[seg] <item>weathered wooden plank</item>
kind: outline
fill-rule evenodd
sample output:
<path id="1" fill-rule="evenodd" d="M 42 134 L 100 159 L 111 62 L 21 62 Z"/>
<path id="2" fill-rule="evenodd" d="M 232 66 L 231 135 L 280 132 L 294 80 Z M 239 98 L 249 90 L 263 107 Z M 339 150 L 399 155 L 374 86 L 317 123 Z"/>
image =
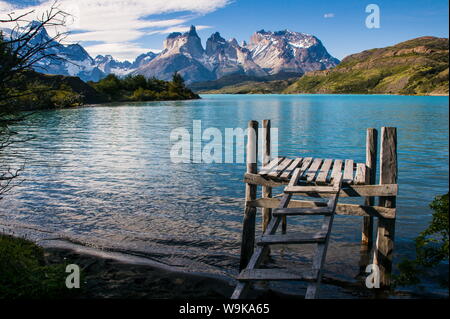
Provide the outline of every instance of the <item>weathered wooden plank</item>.
<path id="1" fill-rule="evenodd" d="M 266 254 L 268 250 L 267 245 L 262 247 L 258 246 L 255 250 L 247 265 L 246 269 L 255 269 L 259 265 Z M 237 285 L 230 299 L 238 299 L 245 298 L 249 288 L 249 284 L 245 282 L 241 282 L 237 284 Z M 279 218 L 274 218 L 270 221 L 268 226 L 264 234 L 267 235 L 275 233 L 282 219 L 278 217 Z M 278 208 L 286 208 L 288 205 L 292 196 L 292 195 L 286 193 L 279 202 Z"/>
<path id="2" fill-rule="evenodd" d="M 306 194 L 311 193 L 330 194 L 334 194 L 338 191 L 337 190 L 331 186 L 287 186 L 284 190 L 285 193 L 297 193 Z"/>
<path id="3" fill-rule="evenodd" d="M 264 257 L 268 251 L 267 245 L 262 247 L 257 247 L 254 252 L 249 261 L 246 268 L 249 269 L 255 269 L 261 262 Z M 244 297 L 248 291 L 249 285 L 244 282 L 240 282 L 236 287 L 230 299 L 239 299 Z M 281 217 L 277 217 L 272 219 L 263 235 L 270 235 L 275 233 L 281 221 Z M 286 208 L 291 200 L 292 196 L 291 194 L 285 194 L 279 203 L 278 208 Z M 294 184 L 297 184 L 300 174 L 294 174 L 291 180 L 294 179 Z M 270 200 L 269 198 L 265 200 Z"/>
<path id="4" fill-rule="evenodd" d="M 301 170 L 300 168 L 296 168 L 294 171 L 293 175 L 289 182 L 288 186 L 292 186 L 295 185 L 295 184 L 299 179 L 301 175 Z"/>
<path id="5" fill-rule="evenodd" d="M 284 215 L 289 216 L 310 215 L 328 215 L 332 213 L 332 211 L 327 207 L 303 207 L 299 208 L 291 208 L 279 209 L 275 209 L 273 213 L 273 216 L 277 216 Z"/>
<path id="6" fill-rule="evenodd" d="M 302 178 L 302 177 L 311 165 L 313 161 L 313 158 L 311 157 L 306 157 L 308 158 L 304 158 L 304 160 L 302 162 L 300 170 L 300 178 Z"/>
<path id="7" fill-rule="evenodd" d="M 295 187 L 292 185 L 296 185 L 298 182 L 303 173 L 302 169 L 300 168 L 296 168 L 294 171 L 293 175 L 289 182 L 288 187 Z M 281 216 L 282 226 L 282 232 L 283 234 L 286 233 L 287 227 L 287 220 L 286 216 Z"/>
<path id="8" fill-rule="evenodd" d="M 306 179 L 308 182 L 312 182 L 314 180 L 317 173 L 321 165 L 323 160 L 319 158 L 315 158 L 313 162 L 308 170 L 305 174 Z"/>
<path id="9" fill-rule="evenodd" d="M 271 121 L 269 120 L 263 120 L 262 125 L 262 132 L 261 130 L 262 136 L 262 166 L 263 168 L 267 166 L 270 162 L 271 158 Z"/>
<path id="10" fill-rule="evenodd" d="M 366 184 L 370 185 L 375 184 L 376 180 L 377 152 L 378 132 L 375 128 L 368 128 L 366 135 Z M 370 251 L 373 245 L 373 216 L 363 217 L 362 236 L 361 242 L 363 250 Z M 375 206 L 374 197 L 366 197 L 364 201 L 364 206 Z M 364 265 L 362 265 L 365 269 Z"/>
<path id="11" fill-rule="evenodd" d="M 239 275 L 237 279 L 241 281 L 263 281 L 267 280 L 274 281 L 282 281 L 286 280 L 293 281 L 313 281 L 317 279 L 317 272 L 309 271 L 300 274 L 296 273 L 289 272 L 277 269 L 244 269 Z"/>
<path id="12" fill-rule="evenodd" d="M 342 169 L 343 161 L 339 159 L 338 159 L 334 160 L 331 176 L 331 181 L 335 179 L 336 176 L 338 176 L 338 174 L 342 172 Z"/>
<path id="13" fill-rule="evenodd" d="M 353 204 L 338 204 L 336 212 L 339 215 L 363 216 L 368 216 L 386 219 L 395 219 L 396 215 L 396 208 L 387 208 L 379 206 L 369 206 Z"/>
<path id="14" fill-rule="evenodd" d="M 328 175 L 332 165 L 333 161 L 332 159 L 326 159 L 323 164 L 317 177 L 315 181 L 318 184 L 324 184 L 328 182 L 329 180 Z"/>
<path id="15" fill-rule="evenodd" d="M 398 192 L 398 184 L 386 184 L 384 185 L 348 185 L 342 188 L 340 195 L 340 197 L 354 197 L 377 196 L 396 196 Z M 295 190 L 295 193 L 299 195 L 306 195 L 314 197 L 327 197 L 329 196 L 326 192 L 322 193 L 306 192 L 302 193 L 300 189 L 300 191 Z"/>
<path id="16" fill-rule="evenodd" d="M 360 185 L 366 184 L 366 165 L 362 163 L 357 163 L 356 173 L 355 176 L 353 184 Z"/>
<path id="17" fill-rule="evenodd" d="M 271 155 L 271 137 L 270 133 L 271 129 L 271 120 L 263 120 L 262 127 L 262 152 L 263 156 L 262 163 L 263 167 L 268 165 L 270 161 Z M 271 213 L 272 213 L 271 209 L 267 208 L 262 208 L 262 229 L 264 232 L 271 218 Z M 272 188 L 269 186 L 262 186 L 262 198 L 268 198 L 272 197 Z"/>
<path id="18" fill-rule="evenodd" d="M 257 240 L 257 245 L 263 245 L 286 244 L 309 244 L 321 242 L 325 241 L 326 232 L 317 232 L 317 233 L 309 235 L 302 233 L 296 234 L 298 233 L 294 233 L 279 235 L 265 235 L 261 237 L 261 238 Z"/>
<path id="19" fill-rule="evenodd" d="M 354 197 L 377 196 L 397 196 L 398 192 L 398 184 L 384 184 L 382 185 L 344 185 L 341 192 L 340 197 Z M 282 186 L 288 183 L 284 181 L 275 181 L 267 179 L 257 174 L 252 174 L 246 173 L 244 177 L 244 182 L 249 184 L 264 185 L 274 187 Z M 330 195 L 324 194 L 314 194 L 315 197 L 327 197 Z"/>
<path id="20" fill-rule="evenodd" d="M 268 177 L 257 174 L 253 174 L 247 173 L 244 176 L 243 182 L 246 183 L 265 186 L 272 187 L 277 187 L 288 184 L 288 181 L 275 180 Z"/>
<path id="21" fill-rule="evenodd" d="M 334 214 L 329 216 L 325 216 L 322 224 L 321 231 L 326 233 L 324 241 L 317 244 L 315 253 L 313 259 L 312 271 L 317 273 L 317 280 L 309 284 L 305 295 L 305 299 L 312 299 L 316 298 L 321 281 L 323 271 L 323 267 L 326 259 L 327 250 L 329 242 L 331 230 L 334 218 Z M 339 196 L 339 191 L 330 199 L 327 206 L 333 211 L 335 211 L 337 203 Z M 334 188 L 340 189 L 343 180 L 342 174 L 338 174 L 335 179 L 333 183 Z"/>
<path id="22" fill-rule="evenodd" d="M 380 268 L 380 283 L 382 288 L 389 288 L 391 281 L 392 261 L 394 245 L 395 227 L 395 219 L 389 219 L 379 218 L 378 225 L 376 247 L 374 254 L 374 263 Z M 382 127 L 381 134 L 380 167 L 380 184 L 396 184 L 397 182 L 398 169 L 397 158 L 397 130 L 393 127 Z M 387 197 L 380 197 L 380 205 L 389 208 L 396 208 L 396 197 L 392 196 Z"/>
<path id="23" fill-rule="evenodd" d="M 275 168 L 279 165 L 279 163 L 283 161 L 284 159 L 284 157 L 278 157 L 270 161 L 270 163 L 266 166 L 262 168 L 258 174 L 262 175 L 266 175 L 272 171 Z"/>
<path id="24" fill-rule="evenodd" d="M 279 177 L 283 172 L 293 161 L 292 159 L 285 158 L 278 166 L 268 173 L 268 176 L 273 177 Z"/>
<path id="25" fill-rule="evenodd" d="M 343 178 L 343 182 L 349 184 L 351 184 L 353 181 L 354 162 L 353 160 L 347 160 L 349 159 L 345 160 L 345 165 Z"/>
<path id="26" fill-rule="evenodd" d="M 255 236 L 256 208 L 250 206 L 246 204 L 244 215 L 241 246 L 240 269 L 244 269 L 253 253 L 254 249 Z M 258 121 L 249 121 L 248 126 L 247 156 L 247 173 L 257 173 L 257 163 L 256 159 L 258 146 Z M 246 203 L 256 199 L 257 186 L 252 184 L 246 184 L 245 199 Z"/>
<path id="27" fill-rule="evenodd" d="M 351 204 L 339 203 L 336 210 L 336 214 L 340 215 L 361 216 L 370 216 L 382 218 L 389 219 L 395 218 L 396 214 L 396 209 L 377 206 L 367 206 L 363 205 Z M 248 203 L 248 205 L 255 207 L 260 207 L 277 208 L 281 200 L 277 198 L 273 198 L 267 199 L 260 198 L 255 200 Z M 291 200 L 289 204 L 288 208 L 323 207 L 327 204 L 324 202 L 313 201 L 295 200 Z"/>
<path id="28" fill-rule="evenodd" d="M 280 177 L 284 179 L 287 179 L 292 176 L 293 173 L 295 169 L 299 166 L 300 166 L 301 162 L 302 162 L 302 158 L 300 157 L 301 158 L 296 158 L 289 166 L 289 167 L 285 169 L 283 173 L 282 173 Z"/>

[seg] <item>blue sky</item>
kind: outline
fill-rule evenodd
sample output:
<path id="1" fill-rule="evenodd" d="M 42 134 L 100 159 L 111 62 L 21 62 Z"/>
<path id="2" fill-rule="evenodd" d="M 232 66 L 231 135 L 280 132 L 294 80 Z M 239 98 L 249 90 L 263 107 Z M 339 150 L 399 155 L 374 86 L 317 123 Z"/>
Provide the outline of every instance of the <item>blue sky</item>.
<path id="1" fill-rule="evenodd" d="M 60 0 L 60 5 L 66 8 L 79 19 L 69 27 L 74 34 L 71 40 L 79 42 L 94 56 L 98 54 L 111 54 L 120 59 L 133 59 L 137 54 L 152 50 L 160 50 L 167 34 L 172 31 L 184 31 L 192 24 L 198 26 L 198 32 L 204 43 L 213 32 L 219 31 L 225 39 L 235 37 L 239 41 L 248 40 L 255 31 L 263 29 L 273 31 L 286 29 L 313 34 L 321 40 L 332 55 L 340 59 L 347 55 L 368 49 L 390 45 L 416 37 L 428 35 L 448 38 L 448 0 L 398 0 L 394 1 L 378 0 L 305 1 L 301 0 L 138 0 Z M 13 10 L 17 11 L 35 8 L 38 12 L 50 4 L 54 0 L 11 1 L 0 0 L 0 14 Z M 381 27 L 377 29 L 369 29 L 364 25 L 367 14 L 364 9 L 371 3 L 377 4 L 381 11 Z"/>

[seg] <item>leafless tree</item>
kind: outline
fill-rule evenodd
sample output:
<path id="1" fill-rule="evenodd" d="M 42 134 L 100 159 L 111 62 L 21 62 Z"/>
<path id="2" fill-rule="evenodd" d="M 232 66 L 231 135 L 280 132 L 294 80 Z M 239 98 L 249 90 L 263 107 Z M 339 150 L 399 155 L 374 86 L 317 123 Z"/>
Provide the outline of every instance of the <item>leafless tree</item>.
<path id="1" fill-rule="evenodd" d="M 70 14 L 61 9 L 56 0 L 47 11 L 38 15 L 34 10 L 21 14 L 10 13 L 5 17 L 0 17 L 0 199 L 8 191 L 14 186 L 13 182 L 20 174 L 23 168 L 12 168 L 3 161 L 8 147 L 15 143 L 23 142 L 27 139 L 20 138 L 17 133 L 11 127 L 24 119 L 28 115 L 11 107 L 11 100 L 30 93 L 31 92 L 16 92 L 11 89 L 14 80 L 19 75 L 29 70 L 39 62 L 43 60 L 62 60 L 52 48 L 56 47 L 67 36 L 67 32 L 61 31 L 61 27 L 65 27 Z M 55 28 L 55 35 L 46 39 L 38 39 L 39 34 L 46 28 Z M 1 31 L 7 29 L 3 26 L 9 26 L 8 31 Z"/>

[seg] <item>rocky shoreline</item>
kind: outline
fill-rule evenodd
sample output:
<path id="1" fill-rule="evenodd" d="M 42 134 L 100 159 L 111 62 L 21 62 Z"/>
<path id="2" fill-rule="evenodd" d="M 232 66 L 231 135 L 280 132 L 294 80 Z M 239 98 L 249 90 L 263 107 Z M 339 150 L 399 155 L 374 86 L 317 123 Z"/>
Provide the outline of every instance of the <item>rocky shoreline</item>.
<path id="1" fill-rule="evenodd" d="M 229 299 L 237 283 L 234 279 L 226 276 L 181 270 L 176 267 L 161 263 L 151 259 L 122 252 L 118 252 L 76 243 L 50 230 L 37 229 L 32 225 L 19 224 L 0 219 L 0 234 L 30 240 L 44 249 L 44 255 L 47 264 L 74 264 L 79 266 L 81 271 L 81 283 L 80 291 L 73 294 L 74 298 L 85 299 Z M 293 296 L 271 291 L 253 290 L 248 297 L 255 298 L 302 298 L 299 296 Z"/>
<path id="2" fill-rule="evenodd" d="M 152 259 L 131 254 L 94 247 L 74 242 L 52 231 L 39 229 L 31 225 L 18 224 L 0 219 L 0 234 L 28 239 L 43 248 L 45 259 L 48 264 L 75 264 L 79 266 L 81 271 L 81 289 L 73 294 L 74 298 L 81 299 L 222 299 L 229 299 L 236 284 L 236 280 L 228 276 L 199 272 L 192 272 L 159 262 Z M 324 276 L 323 281 L 323 298 L 364 298 L 440 298 L 444 296 L 419 296 L 406 291 L 398 291 L 393 294 L 373 294 L 369 292 L 357 282 L 352 283 Z M 251 290 L 248 297 L 252 299 L 303 299 L 303 295 L 294 295 L 273 290 L 264 285 Z"/>

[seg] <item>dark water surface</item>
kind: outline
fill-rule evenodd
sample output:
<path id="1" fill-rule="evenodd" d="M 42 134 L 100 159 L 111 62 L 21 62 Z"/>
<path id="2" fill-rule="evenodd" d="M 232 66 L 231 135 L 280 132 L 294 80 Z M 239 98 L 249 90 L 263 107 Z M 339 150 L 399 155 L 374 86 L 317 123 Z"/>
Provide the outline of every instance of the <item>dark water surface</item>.
<path id="1" fill-rule="evenodd" d="M 3 157 L 2 162 L 19 164 L 25 161 L 24 181 L 0 202 L 0 218 L 56 232 L 69 238 L 98 246 L 129 250 L 171 265 L 178 265 L 190 270 L 232 275 L 237 273 L 244 194 L 243 176 L 245 164 L 173 164 L 170 159 L 170 132 L 176 127 L 185 127 L 191 132 L 193 120 L 202 120 L 202 128 L 217 127 L 223 134 L 225 128 L 246 127 L 248 120 L 272 119 L 272 127 L 279 127 L 279 153 L 285 156 L 309 156 L 325 158 L 350 158 L 360 162 L 365 162 L 365 130 L 369 127 L 394 126 L 398 128 L 399 186 L 395 263 L 411 253 L 413 239 L 431 220 L 431 212 L 428 206 L 435 196 L 448 191 L 448 97 L 293 95 L 247 96 L 209 95 L 198 101 L 141 103 L 129 105 L 115 105 L 37 112 L 17 127 L 22 134 L 36 137 L 29 142 L 13 145 L 13 158 Z M 347 279 L 354 278 L 358 271 L 361 218 L 337 216 L 327 260 L 326 274 L 331 277 Z M 281 247 L 274 250 L 274 265 L 302 268 L 311 256 L 311 249 L 300 247 Z M 289 228 L 295 230 L 310 230 L 319 225 L 318 220 L 298 218 L 290 222 Z"/>

